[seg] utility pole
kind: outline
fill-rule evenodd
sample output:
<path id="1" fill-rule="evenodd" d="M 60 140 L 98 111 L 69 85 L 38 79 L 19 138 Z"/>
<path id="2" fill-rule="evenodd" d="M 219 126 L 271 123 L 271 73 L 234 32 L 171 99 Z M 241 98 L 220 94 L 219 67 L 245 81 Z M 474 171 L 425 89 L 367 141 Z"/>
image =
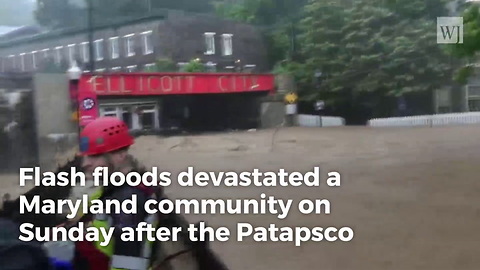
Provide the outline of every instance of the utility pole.
<path id="1" fill-rule="evenodd" d="M 87 8 L 88 16 L 87 21 L 88 19 L 88 27 L 87 25 L 88 30 L 89 54 L 89 65 L 88 69 L 90 72 L 94 72 L 95 68 L 94 54 L 93 37 L 93 9 L 92 0 L 85 0 L 87 4 Z"/>

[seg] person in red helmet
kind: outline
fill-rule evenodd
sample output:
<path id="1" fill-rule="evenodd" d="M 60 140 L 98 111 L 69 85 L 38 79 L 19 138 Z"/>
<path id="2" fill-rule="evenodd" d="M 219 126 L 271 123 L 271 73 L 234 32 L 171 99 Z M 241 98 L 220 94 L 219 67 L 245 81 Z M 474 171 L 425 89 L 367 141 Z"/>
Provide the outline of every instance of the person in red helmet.
<path id="1" fill-rule="evenodd" d="M 129 159 L 128 151 L 130 146 L 134 144 L 134 138 L 129 134 L 127 125 L 120 119 L 113 117 L 101 117 L 88 124 L 82 131 L 80 137 L 80 150 L 83 157 L 83 162 L 82 166 L 86 175 L 91 177 L 96 167 L 111 167 L 116 171 L 120 171 L 126 174 L 132 168 L 131 159 Z"/>
<path id="2" fill-rule="evenodd" d="M 155 220 L 144 211 L 143 204 L 157 191 L 143 186 L 132 187 L 127 185 L 118 187 L 109 185 L 101 188 L 97 193 L 91 195 L 90 199 L 115 199 L 121 202 L 127 199 L 132 199 L 132 195 L 136 194 L 138 210 L 136 215 L 121 213 L 112 214 L 107 216 L 103 215 L 90 215 L 88 219 L 83 218 L 96 227 L 115 227 L 113 239 L 107 247 L 101 247 L 100 242 L 78 242 L 76 246 L 75 269 L 101 270 L 130 269 L 146 270 L 150 265 L 151 243 L 138 241 L 126 242 L 121 240 L 122 228 L 127 227 L 136 228 L 139 223 L 149 220 L 151 224 Z M 130 172 L 135 171 L 140 173 L 145 172 L 128 152 L 130 146 L 134 144 L 134 139 L 129 133 L 128 126 L 120 119 L 113 117 L 100 117 L 85 126 L 80 135 L 80 153 L 82 157 L 82 167 L 88 179 L 97 167 L 107 167 L 109 174 L 116 172 L 121 172 L 126 175 Z"/>
<path id="3" fill-rule="evenodd" d="M 145 270 L 149 269 L 158 270 L 168 269 L 179 270 L 228 270 L 221 260 L 210 250 L 206 241 L 197 241 L 193 242 L 188 239 L 186 229 L 189 225 L 188 221 L 181 216 L 173 213 L 166 215 L 148 215 L 144 209 L 145 202 L 151 198 L 159 201 L 167 198 L 163 193 L 163 189 L 152 189 L 141 185 L 133 187 L 127 185 L 118 187 L 114 186 L 102 187 L 98 193 L 91 195 L 89 199 L 116 199 L 120 201 L 131 199 L 133 194 L 137 195 L 137 215 L 121 213 L 109 215 L 84 215 L 80 220 L 86 222 L 90 221 L 93 227 L 115 227 L 113 239 L 107 246 L 102 247 L 99 242 L 77 242 L 75 247 L 74 270 Z M 80 152 L 83 159 L 82 166 L 85 174 L 91 175 L 97 167 L 108 167 L 110 174 L 114 172 L 121 172 L 125 174 L 135 171 L 141 174 L 147 171 L 128 153 L 130 146 L 134 144 L 134 139 L 129 134 L 127 125 L 119 119 L 112 117 L 100 117 L 87 125 L 80 133 Z M 164 242 L 149 242 L 144 235 L 143 242 L 137 241 L 124 242 L 121 238 L 122 227 L 136 228 L 140 222 L 147 222 L 156 228 L 185 227 L 181 241 L 170 241 L 166 246 Z M 208 234 L 204 239 L 209 239 Z"/>

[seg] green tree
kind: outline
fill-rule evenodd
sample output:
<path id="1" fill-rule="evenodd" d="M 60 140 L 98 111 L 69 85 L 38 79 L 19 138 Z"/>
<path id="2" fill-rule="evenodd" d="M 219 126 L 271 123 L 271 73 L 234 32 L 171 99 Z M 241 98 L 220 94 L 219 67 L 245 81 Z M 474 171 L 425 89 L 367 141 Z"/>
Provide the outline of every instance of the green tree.
<path id="1" fill-rule="evenodd" d="M 74 26 L 78 24 L 80 19 L 79 8 L 72 4 L 67 0 L 37 0 L 36 8 L 34 12 L 34 16 L 37 22 L 41 25 L 50 28 L 61 28 L 70 26 Z"/>
<path id="2" fill-rule="evenodd" d="M 466 83 L 476 69 L 469 64 L 478 62 L 478 53 L 480 50 L 480 6 L 475 3 L 471 4 L 465 3 L 462 5 L 463 15 L 464 31 L 463 40 L 463 44 L 454 44 L 445 46 L 445 51 L 463 63 L 463 66 L 458 68 L 455 77 L 460 83 Z"/>
<path id="3" fill-rule="evenodd" d="M 205 72 L 206 70 L 205 66 L 197 59 L 193 59 L 182 68 L 183 73 L 184 72 L 188 72 L 192 73 L 199 72 Z"/>
<path id="4" fill-rule="evenodd" d="M 437 17 L 447 14 L 447 4 L 448 4 L 454 1 L 446 0 L 411 0 L 407 1 L 395 0 L 387 0 L 384 2 L 386 7 L 397 14 L 403 18 L 406 18 L 414 20 L 423 18 L 424 19 L 436 20 Z"/>
<path id="5" fill-rule="evenodd" d="M 303 16 L 303 7 L 309 0 L 246 0 L 242 1 L 214 0 L 212 3 L 217 14 L 222 17 L 256 25 L 263 31 L 265 41 L 268 48 L 268 55 L 270 66 L 274 66 L 275 64 L 288 58 L 293 58 L 297 50 L 295 39 L 297 29 L 295 27 Z"/>
<path id="6" fill-rule="evenodd" d="M 189 0 L 160 0 L 162 1 L 154 0 L 144 0 L 147 4 L 147 6 L 150 5 L 152 9 L 170 9 L 181 10 L 191 12 L 197 12 L 202 13 L 213 12 L 213 7 L 211 4 L 212 0 L 193 0 L 195 1 Z M 137 3 L 137 0 L 130 1 Z"/>
<path id="7" fill-rule="evenodd" d="M 146 68 L 144 71 L 147 72 L 177 72 L 178 70 L 178 68 L 174 62 L 170 59 L 158 59 L 153 67 Z"/>
<path id="8" fill-rule="evenodd" d="M 236 2 L 216 1 L 211 4 L 214 6 L 216 14 L 222 17 L 231 19 L 242 22 L 251 23 L 256 20 L 256 9 L 248 10 L 247 5 L 243 5 L 242 3 Z"/>
<path id="9" fill-rule="evenodd" d="M 280 22 L 291 21 L 292 17 L 298 16 L 303 7 L 309 0 L 247 0 L 239 1 L 217 0 L 212 2 L 213 5 L 217 14 L 224 17 L 244 22 L 246 22 L 258 25 L 265 25 L 270 26 Z"/>
<path id="10" fill-rule="evenodd" d="M 422 15 L 405 12 L 406 8 L 397 13 L 391 2 L 384 6 L 371 4 L 368 0 L 359 1 L 350 6 L 343 3 L 316 0 L 306 6 L 307 15 L 301 24 L 302 34 L 300 39 L 303 62 L 299 65 L 296 75 L 300 82 L 302 98 L 310 102 L 316 99 L 327 99 L 327 105 L 349 104 L 354 107 L 367 97 L 376 97 L 368 101 L 371 107 L 380 106 L 383 98 L 398 97 L 410 93 L 431 91 L 451 82 L 452 72 L 450 59 L 436 43 L 435 25 L 430 17 L 430 12 L 426 12 Z M 322 72 L 322 80 L 320 89 L 314 75 L 318 71 Z"/>

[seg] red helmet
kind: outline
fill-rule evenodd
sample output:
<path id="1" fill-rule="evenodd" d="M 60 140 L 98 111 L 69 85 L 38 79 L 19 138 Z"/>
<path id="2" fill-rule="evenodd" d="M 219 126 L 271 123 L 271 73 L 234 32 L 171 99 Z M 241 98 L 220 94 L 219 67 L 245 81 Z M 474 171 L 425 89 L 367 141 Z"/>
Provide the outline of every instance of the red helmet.
<path id="1" fill-rule="evenodd" d="M 129 133 L 128 126 L 121 120 L 115 117 L 100 117 L 87 124 L 81 132 L 80 139 L 80 150 L 82 155 L 96 155 L 111 152 L 131 145 L 135 142 L 133 138 Z"/>

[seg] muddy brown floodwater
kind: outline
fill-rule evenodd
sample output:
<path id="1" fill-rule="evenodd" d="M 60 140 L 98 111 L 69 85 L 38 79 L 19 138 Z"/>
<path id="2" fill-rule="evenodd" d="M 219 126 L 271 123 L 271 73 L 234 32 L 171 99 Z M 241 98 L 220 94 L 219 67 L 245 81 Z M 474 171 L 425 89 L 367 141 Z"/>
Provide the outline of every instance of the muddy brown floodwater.
<path id="1" fill-rule="evenodd" d="M 308 172 L 315 166 L 320 166 L 323 181 L 329 171 L 338 171 L 342 177 L 341 187 L 327 187 L 324 183 L 319 187 L 237 187 L 201 187 L 187 188 L 174 185 L 165 190 L 169 196 L 175 198 L 258 198 L 261 193 L 298 202 L 303 199 L 328 199 L 331 203 L 331 214 L 303 215 L 293 207 L 287 219 L 279 220 L 273 215 L 187 215 L 191 221 L 205 220 L 212 227 L 226 226 L 234 233 L 230 241 L 212 243 L 213 248 L 233 270 L 293 270 L 383 270 L 444 269 L 453 270 L 480 269 L 480 181 L 477 176 L 480 171 L 480 126 L 460 126 L 432 128 L 379 128 L 355 127 L 327 128 L 284 128 L 277 133 L 272 147 L 273 130 L 164 138 L 150 136 L 140 137 L 131 152 L 147 166 L 157 166 L 162 170 L 171 171 L 174 175 L 190 166 L 202 171 L 250 171 L 254 169 L 277 171 L 282 168 L 288 171 Z M 234 232 L 237 222 L 247 222 L 255 226 L 265 226 L 274 223 L 278 226 L 335 227 L 351 226 L 356 234 L 351 242 L 308 242 L 297 248 L 293 243 L 271 242 L 254 242 L 252 238 L 237 243 Z M 16 176 L 1 176 L 2 192 L 20 193 Z"/>

